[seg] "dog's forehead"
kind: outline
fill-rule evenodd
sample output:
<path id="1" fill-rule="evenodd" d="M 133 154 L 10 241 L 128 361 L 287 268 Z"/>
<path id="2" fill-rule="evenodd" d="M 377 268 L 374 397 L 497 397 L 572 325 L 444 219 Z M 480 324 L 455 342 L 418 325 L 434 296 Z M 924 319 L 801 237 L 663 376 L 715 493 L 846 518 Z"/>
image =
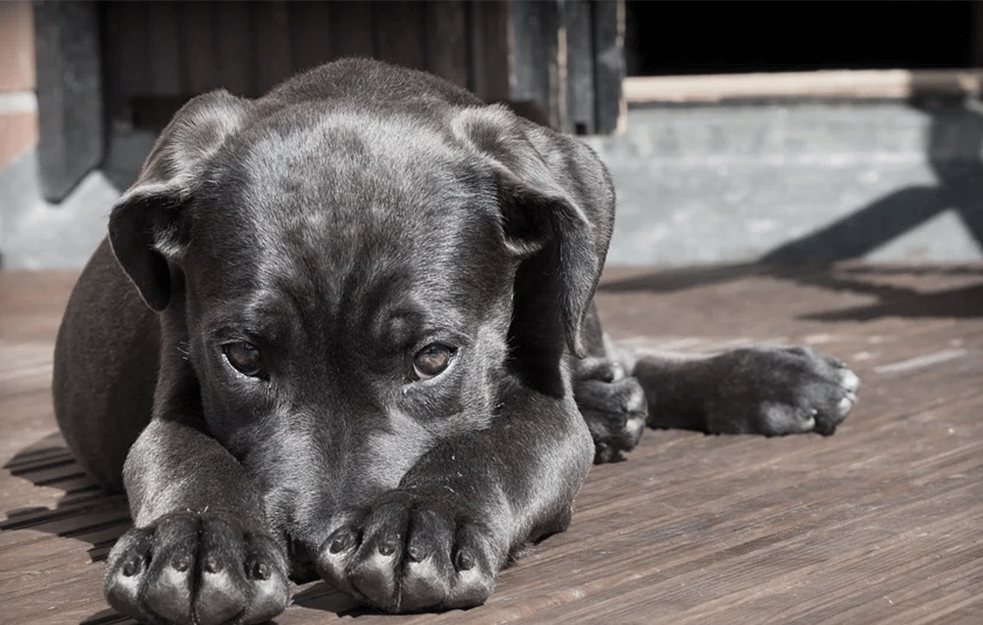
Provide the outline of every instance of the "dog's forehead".
<path id="1" fill-rule="evenodd" d="M 400 203 L 390 202 L 389 210 L 408 204 L 426 205 L 426 200 L 462 192 L 461 181 L 473 179 L 477 160 L 466 151 L 447 126 L 436 120 L 426 122 L 417 115 L 403 114 L 386 116 L 376 113 L 342 110 L 327 114 L 317 110 L 300 109 L 273 116 L 244 133 L 236 147 L 245 153 L 238 161 L 241 173 L 249 182 L 250 201 L 279 212 L 287 207 L 284 199 L 304 200 L 292 203 L 292 209 L 316 213 L 326 208 L 340 217 L 344 208 L 354 208 L 385 196 Z"/>
<path id="2" fill-rule="evenodd" d="M 419 304 L 474 306 L 474 293 L 486 291 L 488 281 L 507 272 L 491 180 L 483 178 L 474 158 L 438 126 L 415 123 L 397 117 L 386 119 L 370 115 L 346 114 L 318 117 L 289 125 L 265 124 L 240 139 L 231 158 L 216 178 L 215 204 L 199 222 L 198 231 L 211 232 L 218 226 L 229 235 L 210 240 L 207 252 L 222 268 L 223 280 L 213 282 L 213 290 L 221 291 L 231 282 L 260 283 L 314 307 L 339 306 L 352 291 L 388 291 L 387 300 L 400 291 L 413 291 Z"/>
<path id="3" fill-rule="evenodd" d="M 263 225 L 262 234 L 270 236 L 290 236 L 298 231 L 305 234 L 331 233 L 333 242 L 345 237 L 364 237 L 365 230 L 416 227 L 433 229 L 446 221 L 450 213 L 485 210 L 492 193 L 490 183 L 479 174 L 479 161 L 465 150 L 440 123 L 424 123 L 415 116 L 389 116 L 344 110 L 329 113 L 301 108 L 275 115 L 245 132 L 233 145 L 220 173 L 235 192 L 235 202 L 226 203 L 218 212 L 235 211 L 234 215 L 215 215 L 218 219 L 250 222 Z M 414 231 L 408 231 L 405 238 L 413 238 Z"/>

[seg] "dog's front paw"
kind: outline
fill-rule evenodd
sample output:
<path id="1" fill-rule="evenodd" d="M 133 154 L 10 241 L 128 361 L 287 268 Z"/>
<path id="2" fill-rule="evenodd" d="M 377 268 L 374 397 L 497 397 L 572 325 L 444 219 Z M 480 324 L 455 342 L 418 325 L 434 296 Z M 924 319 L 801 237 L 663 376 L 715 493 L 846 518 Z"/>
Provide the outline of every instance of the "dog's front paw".
<path id="1" fill-rule="evenodd" d="M 807 347 L 758 347 L 736 350 L 710 359 L 717 375 L 711 377 L 715 388 L 707 389 L 706 407 L 708 428 L 711 433 L 757 433 L 769 436 L 811 432 L 831 435 L 856 403 L 860 384 L 858 376 L 837 359 L 818 353 Z"/>
<path id="2" fill-rule="evenodd" d="M 644 430 L 648 412 L 648 407 L 644 391 L 635 377 L 627 377 L 623 367 L 619 362 L 606 359 L 589 358 L 578 362 L 573 384 L 576 403 L 587 424 L 595 445 L 595 463 L 613 462 L 622 458 L 622 453 L 633 449 L 638 443 Z"/>
<path id="3" fill-rule="evenodd" d="M 110 554 L 104 589 L 108 603 L 122 614 L 150 623 L 214 625 L 225 623 L 248 624 L 263 622 L 283 611 L 289 596 L 286 563 L 282 549 L 265 533 L 247 530 L 237 518 L 207 513 L 179 512 L 166 515 L 148 526 L 132 529 L 117 542 Z"/>
<path id="4" fill-rule="evenodd" d="M 430 609 L 466 608 L 481 604 L 489 597 L 494 587 L 494 578 L 503 558 L 486 528 L 463 510 L 455 498 L 431 498 L 403 491 L 393 491 L 383 496 L 368 510 L 350 511 L 341 515 L 340 524 L 323 544 L 317 567 L 323 578 L 355 597 L 387 612 L 409 612 Z"/>

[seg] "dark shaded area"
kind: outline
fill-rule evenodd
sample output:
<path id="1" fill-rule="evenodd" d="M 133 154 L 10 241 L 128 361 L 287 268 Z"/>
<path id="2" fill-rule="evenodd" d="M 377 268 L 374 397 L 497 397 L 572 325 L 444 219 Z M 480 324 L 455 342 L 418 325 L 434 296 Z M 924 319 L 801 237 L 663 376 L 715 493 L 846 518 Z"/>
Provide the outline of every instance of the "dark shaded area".
<path id="1" fill-rule="evenodd" d="M 616 280 L 603 280 L 598 287 L 598 291 L 619 292 L 647 291 L 656 293 L 671 292 L 704 286 L 755 275 L 768 275 L 771 269 L 765 265 L 754 263 L 735 264 L 693 266 L 663 269 L 653 272 Z"/>
<path id="2" fill-rule="evenodd" d="M 869 305 L 841 310 L 823 311 L 802 315 L 803 319 L 835 322 L 848 320 L 865 321 L 887 316 L 913 318 L 936 317 L 966 318 L 983 316 L 983 265 L 937 266 L 895 268 L 880 266 L 844 266 L 832 263 L 790 264 L 748 263 L 662 270 L 618 280 L 603 281 L 598 290 L 604 292 L 639 292 L 668 293 L 718 284 L 755 276 L 770 277 L 833 291 L 848 291 L 876 297 L 878 301 Z M 978 276 L 978 283 L 937 291 L 925 292 L 899 284 L 887 284 L 884 279 L 892 278 L 904 283 L 904 278 L 927 275 L 954 276 L 971 279 Z"/>
<path id="3" fill-rule="evenodd" d="M 0 523 L 0 531 L 13 531 L 27 529 L 43 532 L 62 538 L 71 538 L 89 543 L 88 553 L 92 562 L 104 561 L 116 540 L 132 526 L 126 497 L 122 495 L 109 496 L 90 478 L 86 475 L 71 455 L 60 433 L 54 432 L 18 452 L 3 468 L 15 476 L 29 481 L 37 486 L 56 488 L 65 492 L 54 508 L 36 507 L 3 510 L 8 518 Z M 136 621 L 108 608 L 89 616 L 79 625 L 135 625 Z"/>
<path id="4" fill-rule="evenodd" d="M 8 518 L 0 523 L 0 531 L 30 529 L 87 542 L 92 546 L 87 552 L 93 562 L 105 560 L 113 544 L 132 524 L 125 495 L 107 495 L 78 465 L 67 448 L 61 434 L 56 432 L 17 453 L 3 468 L 15 476 L 29 481 L 37 486 L 60 489 L 66 492 L 54 508 L 37 507 L 3 510 Z"/>
<path id="5" fill-rule="evenodd" d="M 121 615 L 111 609 L 107 608 L 96 613 L 82 621 L 79 625 L 134 625 L 138 622 L 133 619 Z"/>
<path id="6" fill-rule="evenodd" d="M 361 605 L 352 598 L 324 582 L 316 582 L 307 588 L 294 594 L 291 599 L 291 603 L 306 608 L 336 613 L 340 616 L 347 616 L 354 617 L 365 614 L 381 614 L 381 612 L 372 608 Z"/>
<path id="7" fill-rule="evenodd" d="M 673 75 L 815 70 L 822 69 L 960 68 L 974 66 L 972 45 L 974 7 L 972 2 L 816 2 L 653 2 L 629 0 L 626 4 L 627 14 L 626 50 L 628 75 Z"/>
<path id="8" fill-rule="evenodd" d="M 976 285 L 928 293 L 897 289 L 883 297 L 881 302 L 872 305 L 807 315 L 802 318 L 821 321 L 867 321 L 888 316 L 912 318 L 931 317 L 947 317 L 966 318 L 983 316 L 983 283 Z"/>

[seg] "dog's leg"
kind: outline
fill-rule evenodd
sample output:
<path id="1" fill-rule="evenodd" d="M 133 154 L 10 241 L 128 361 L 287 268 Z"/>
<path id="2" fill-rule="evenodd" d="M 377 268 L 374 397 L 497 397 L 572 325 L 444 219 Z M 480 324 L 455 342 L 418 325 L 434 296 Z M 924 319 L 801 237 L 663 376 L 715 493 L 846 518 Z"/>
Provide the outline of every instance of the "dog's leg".
<path id="1" fill-rule="evenodd" d="M 263 622 L 284 610 L 288 597 L 287 567 L 284 546 L 269 534 L 260 496 L 238 462 L 216 440 L 181 422 L 157 418 L 146 428 L 130 451 L 123 471 L 135 526 L 117 542 L 110 554 L 104 590 L 108 601 L 117 611 L 142 621 L 205 624 Z"/>
<path id="2" fill-rule="evenodd" d="M 807 347 L 782 347 L 760 346 L 740 349 L 714 355 L 660 354 L 624 358 L 626 365 L 644 389 L 648 403 L 648 423 L 651 427 L 692 429 L 714 434 L 729 433 L 755 433 L 769 436 L 811 432 L 830 435 L 845 418 L 856 401 L 860 379 L 839 360 L 816 352 Z"/>
<path id="3" fill-rule="evenodd" d="M 575 400 L 592 436 L 595 448 L 594 463 L 614 462 L 623 459 L 623 453 L 631 450 L 638 444 L 644 429 L 648 413 L 648 406 L 643 389 L 635 378 L 629 375 L 631 362 L 625 359 L 616 346 L 602 331 L 596 308 L 592 301 L 584 320 L 584 336 L 589 356 L 583 359 L 572 358 L 573 385 Z"/>
<path id="4" fill-rule="evenodd" d="M 398 488 L 382 495 L 366 508 L 350 509 L 335 518 L 317 564 L 321 575 L 336 586 L 384 610 L 404 612 L 435 608 L 444 609 L 469 607 L 483 602 L 492 593 L 496 572 L 529 541 L 565 529 L 570 519 L 572 501 L 591 464 L 591 444 L 588 430 L 570 398 L 556 399 L 521 388 L 509 394 L 492 427 L 437 442 L 405 475 Z"/>
<path id="5" fill-rule="evenodd" d="M 648 415 L 648 407 L 644 391 L 636 378 L 628 375 L 625 366 L 618 360 L 605 357 L 589 357 L 576 362 L 573 382 L 575 399 L 594 441 L 596 464 L 621 460 L 624 452 L 632 450 L 639 443 Z"/>

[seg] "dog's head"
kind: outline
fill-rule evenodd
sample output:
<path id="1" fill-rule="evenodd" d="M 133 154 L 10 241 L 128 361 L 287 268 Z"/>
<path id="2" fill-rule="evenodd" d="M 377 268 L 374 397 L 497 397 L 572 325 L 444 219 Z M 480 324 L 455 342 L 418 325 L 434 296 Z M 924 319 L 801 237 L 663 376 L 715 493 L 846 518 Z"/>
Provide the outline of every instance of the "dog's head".
<path id="1" fill-rule="evenodd" d="M 111 211 L 110 242 L 120 264 L 150 307 L 163 313 L 165 366 L 194 381 L 205 427 L 267 487 L 272 521 L 295 539 L 316 546 L 322 537 L 312 520 L 394 486 L 433 441 L 489 426 L 509 385 L 522 384 L 558 397 L 570 395 L 562 355 L 584 352 L 583 323 L 604 260 L 613 221 L 613 193 L 606 172 L 591 151 L 578 142 L 519 119 L 501 107 L 462 107 L 432 100 L 393 106 L 342 101 L 242 100 L 220 91 L 191 100 L 162 133 L 137 182 Z M 158 391 L 158 412 L 170 409 Z"/>

